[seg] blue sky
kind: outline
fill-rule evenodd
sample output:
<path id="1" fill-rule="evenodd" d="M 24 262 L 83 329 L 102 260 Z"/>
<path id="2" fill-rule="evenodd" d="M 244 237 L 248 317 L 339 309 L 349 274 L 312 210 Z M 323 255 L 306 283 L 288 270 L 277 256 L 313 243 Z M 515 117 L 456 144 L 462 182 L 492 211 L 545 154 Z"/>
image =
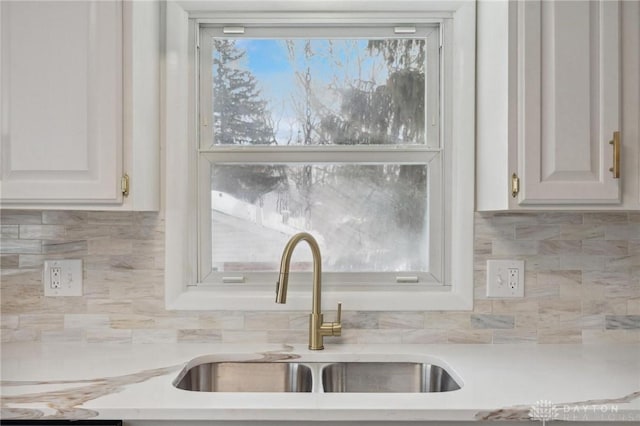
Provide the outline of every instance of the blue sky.
<path id="1" fill-rule="evenodd" d="M 381 56 L 370 56 L 366 48 L 368 40 L 333 40 L 319 39 L 311 40 L 312 55 L 308 57 L 305 53 L 306 40 L 300 39 L 293 40 L 293 58 L 289 53 L 285 39 L 236 39 L 236 47 L 246 51 L 246 55 L 237 66 L 250 71 L 255 76 L 264 99 L 268 101 L 274 122 L 278 123 L 276 139 L 283 144 L 291 138 L 294 142 L 300 129 L 296 113 L 295 103 L 300 104 L 304 99 L 304 91 L 298 83 L 295 72 L 304 73 L 308 67 L 311 71 L 311 79 L 314 95 L 325 107 L 338 113 L 340 105 L 339 89 L 347 88 L 359 80 L 373 81 L 377 85 L 384 83 L 387 76 L 386 64 Z M 337 89 L 332 91 L 330 85 Z"/>
<path id="2" fill-rule="evenodd" d="M 292 68 L 288 60 L 286 48 L 283 42 L 279 40 L 266 40 L 240 39 L 236 42 L 236 46 L 246 50 L 247 54 L 246 56 L 248 60 L 246 65 L 255 75 L 264 74 L 268 75 L 270 73 L 292 71 Z"/>

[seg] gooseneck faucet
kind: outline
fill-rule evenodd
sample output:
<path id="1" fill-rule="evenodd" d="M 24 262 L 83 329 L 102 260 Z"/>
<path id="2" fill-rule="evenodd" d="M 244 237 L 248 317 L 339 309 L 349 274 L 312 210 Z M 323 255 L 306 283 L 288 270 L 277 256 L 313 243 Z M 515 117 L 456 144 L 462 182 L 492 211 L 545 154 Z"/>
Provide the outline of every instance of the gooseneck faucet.
<path id="1" fill-rule="evenodd" d="M 309 349 L 314 350 L 320 350 L 324 348 L 323 341 L 323 336 L 340 336 L 342 328 L 341 321 L 341 303 L 338 303 L 337 322 L 323 322 L 323 315 L 321 312 L 321 258 L 320 249 L 317 242 L 313 236 L 308 233 L 303 232 L 295 235 L 289 240 L 284 249 L 281 261 L 280 271 L 276 291 L 276 303 L 282 304 L 286 303 L 287 290 L 291 256 L 295 248 L 300 241 L 306 241 L 311 248 L 313 259 L 313 282 L 312 305 L 312 313 L 310 314 L 309 335 Z"/>

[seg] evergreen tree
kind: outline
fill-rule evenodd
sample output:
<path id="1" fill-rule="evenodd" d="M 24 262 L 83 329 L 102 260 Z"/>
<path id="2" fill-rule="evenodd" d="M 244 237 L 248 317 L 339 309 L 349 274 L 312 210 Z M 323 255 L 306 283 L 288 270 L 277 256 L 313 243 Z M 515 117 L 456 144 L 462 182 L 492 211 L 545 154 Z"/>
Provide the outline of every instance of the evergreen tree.
<path id="1" fill-rule="evenodd" d="M 261 97 L 255 77 L 250 71 L 241 68 L 238 64 L 247 53 L 237 48 L 235 40 L 215 39 L 214 43 L 213 72 L 214 87 L 213 98 L 214 137 L 217 144 L 232 144 L 236 145 L 249 144 L 268 144 L 275 143 L 273 127 L 269 123 L 267 104 Z"/>
<path id="2" fill-rule="evenodd" d="M 247 53 L 237 48 L 235 40 L 214 39 L 213 74 L 214 89 L 213 94 L 213 110 L 214 136 L 216 144 L 233 145 L 262 145 L 275 143 L 274 131 L 270 121 L 266 102 L 261 97 L 255 77 L 250 71 L 242 68 L 240 63 Z M 214 168 L 211 178 L 213 190 L 229 193 L 235 197 L 255 204 L 266 194 L 280 187 L 287 185 L 286 173 L 282 166 L 260 165 L 245 166 L 235 165 L 221 165 Z"/>

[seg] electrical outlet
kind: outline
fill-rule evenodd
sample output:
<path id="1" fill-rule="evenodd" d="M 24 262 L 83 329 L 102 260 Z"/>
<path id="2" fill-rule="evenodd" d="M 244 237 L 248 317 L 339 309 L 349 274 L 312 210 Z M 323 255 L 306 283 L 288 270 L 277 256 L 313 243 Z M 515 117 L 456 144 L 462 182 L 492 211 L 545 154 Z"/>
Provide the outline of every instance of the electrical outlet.
<path id="1" fill-rule="evenodd" d="M 54 266 L 50 267 L 50 287 L 53 289 L 57 289 L 61 288 L 62 283 L 61 282 L 62 268 L 59 266 Z"/>
<path id="2" fill-rule="evenodd" d="M 512 290 L 514 290 L 518 288 L 519 280 L 519 272 L 518 268 L 508 268 L 508 287 Z"/>
<path id="3" fill-rule="evenodd" d="M 524 261 L 520 260 L 487 260 L 487 297 L 506 298 L 517 298 L 524 297 Z"/>
<path id="4" fill-rule="evenodd" d="M 82 260 L 49 260 L 44 262 L 43 281 L 45 296 L 82 296 Z"/>

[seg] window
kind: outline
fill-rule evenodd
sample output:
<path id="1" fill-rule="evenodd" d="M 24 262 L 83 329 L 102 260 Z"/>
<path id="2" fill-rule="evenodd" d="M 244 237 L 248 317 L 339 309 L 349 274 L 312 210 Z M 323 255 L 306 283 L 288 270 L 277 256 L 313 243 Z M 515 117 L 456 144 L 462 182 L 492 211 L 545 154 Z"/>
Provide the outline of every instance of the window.
<path id="1" fill-rule="evenodd" d="M 248 14 L 235 11 L 209 15 L 205 10 L 186 14 L 180 5 L 167 3 L 165 114 L 167 246 L 166 297 L 169 309 L 277 309 L 271 301 L 282 249 L 291 235 L 304 230 L 313 234 L 320 243 L 323 257 L 323 294 L 325 303 L 343 299 L 346 308 L 366 310 L 469 309 L 472 301 L 473 158 L 474 2 L 452 3 L 450 11 L 410 13 L 310 13 Z M 294 258 L 289 308 L 306 310 L 309 300 L 311 257 L 305 245 L 298 246 Z M 188 98 L 184 96 L 184 87 L 191 87 Z"/>
<path id="2" fill-rule="evenodd" d="M 290 26 L 249 27 L 201 26 L 199 33 L 199 101 L 200 231 L 200 283 L 261 285 L 273 281 L 271 272 L 278 272 L 281 253 L 289 237 L 306 230 L 318 239 L 323 255 L 324 282 L 333 286 L 442 284 L 443 210 L 442 147 L 440 131 L 440 25 L 420 26 L 317 26 L 312 29 Z M 310 250 L 302 245 L 294 257 L 293 270 L 308 271 L 312 268 Z"/>

